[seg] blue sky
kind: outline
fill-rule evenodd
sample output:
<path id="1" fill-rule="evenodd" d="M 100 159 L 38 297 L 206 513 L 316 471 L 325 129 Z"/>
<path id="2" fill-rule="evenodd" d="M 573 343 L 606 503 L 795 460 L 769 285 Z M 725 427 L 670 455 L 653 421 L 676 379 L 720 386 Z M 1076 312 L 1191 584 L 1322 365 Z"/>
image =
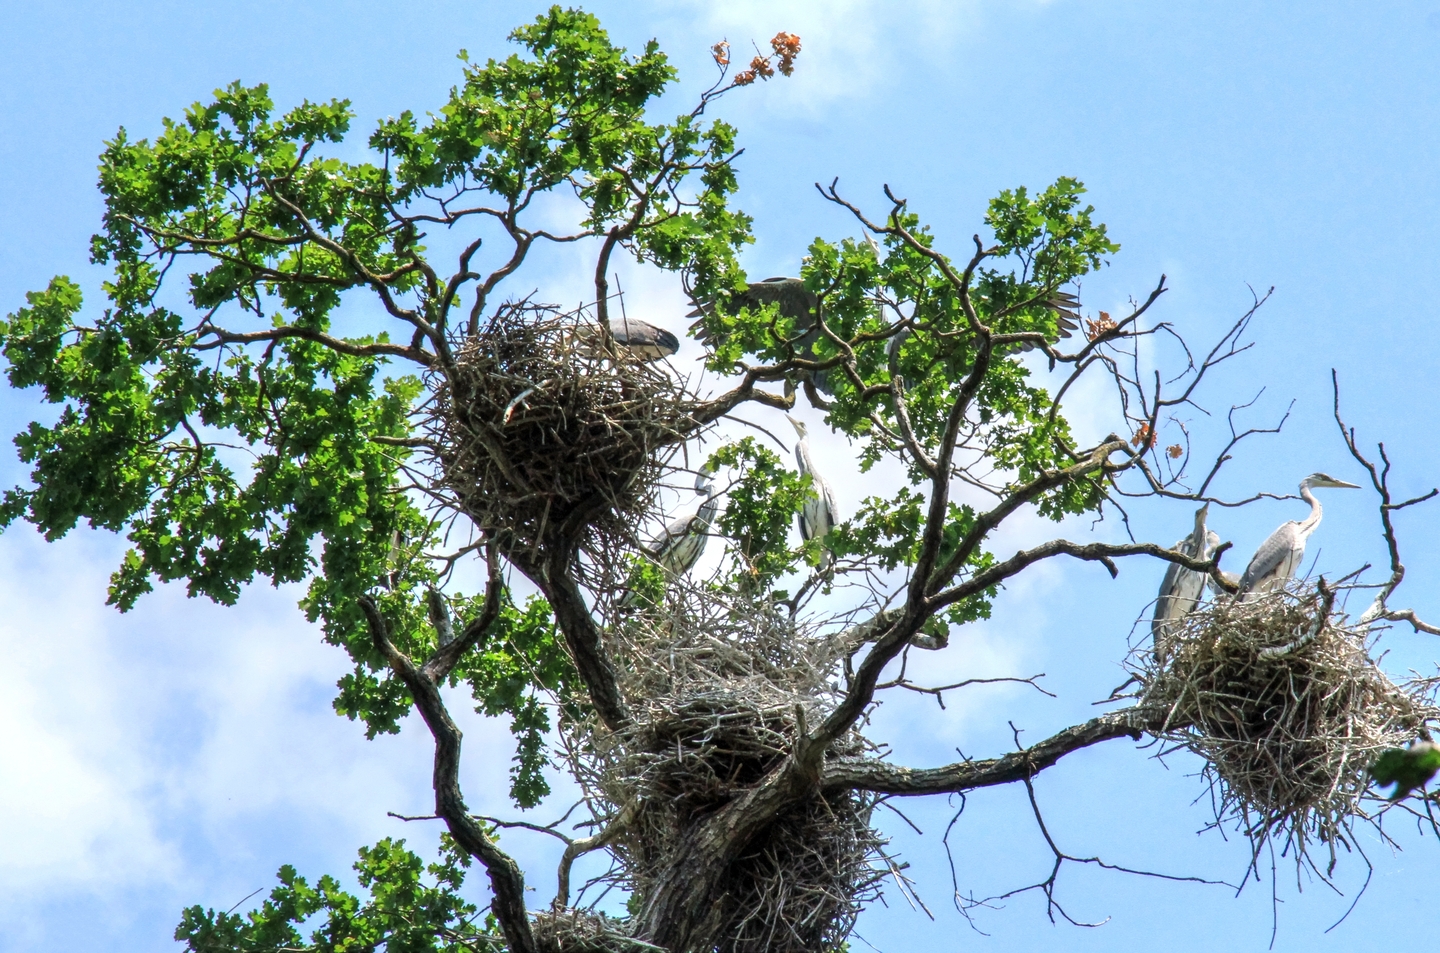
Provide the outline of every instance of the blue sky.
<path id="1" fill-rule="evenodd" d="M 1265 392 L 1252 419 L 1268 423 L 1296 400 L 1284 433 L 1244 449 L 1219 487 L 1223 493 L 1284 492 L 1316 468 L 1357 479 L 1329 418 L 1329 369 L 1339 371 L 1351 424 L 1390 447 L 1398 492 L 1422 492 L 1438 482 L 1435 290 L 1440 231 L 1440 2 L 1349 4 L 1076 2 L 645 2 L 591 4 L 619 41 L 635 48 L 654 35 L 683 70 L 674 109 L 711 78 L 706 47 L 723 36 L 739 48 L 787 29 L 805 42 L 796 77 L 726 99 L 719 111 L 742 131 L 741 205 L 755 215 L 758 240 L 747 259 L 752 275 L 793 274 L 810 239 L 855 231 L 811 186 L 838 176 L 847 194 L 878 211 L 887 182 L 959 253 L 998 189 L 1076 175 L 1123 249 L 1112 267 L 1085 282 L 1086 306 L 1113 310 L 1169 275 L 1159 314 L 1198 341 L 1213 337 L 1250 303 L 1250 287 L 1277 290 L 1255 325 L 1256 349 L 1213 381 L 1211 411 Z M 165 950 L 182 905 L 232 906 L 291 862 L 308 875 L 347 871 L 358 846 L 397 833 L 428 852 L 436 831 L 387 819 L 385 811 L 420 813 L 427 803 L 429 745 L 418 728 L 374 743 L 329 711 L 332 684 L 346 666 L 293 609 L 296 592 L 255 589 L 228 610 L 161 589 L 124 618 L 104 606 L 106 576 L 124 547 L 111 536 L 80 531 L 53 545 L 20 526 L 0 538 L 0 893 L 0 951 Z M 140 137 L 229 80 L 268 81 L 278 102 L 351 97 L 362 134 L 378 116 L 437 107 L 459 73 L 454 53 L 501 54 L 504 33 L 542 8 L 522 3 L 136 3 L 15 5 L 0 43 L 0 311 L 59 272 L 95 291 L 101 277 L 86 264 L 88 237 L 99 225 L 94 156 L 121 124 Z M 937 675 L 1046 674 L 1057 700 L 1006 688 L 981 689 L 941 710 L 912 699 L 892 706 L 874 726 L 913 764 L 1006 751 L 1011 719 L 1033 740 L 1083 718 L 1117 682 L 1131 624 L 1153 593 L 1161 568 L 1131 560 L 1114 583 L 1097 566 L 1052 564 L 1010 587 L 992 621 L 961 634 L 935 665 Z M 1059 897 L 1078 919 L 1112 919 L 1094 931 L 1050 924 L 1034 894 L 981 914 L 973 932 L 950 906 L 950 874 L 939 839 L 955 807 L 913 802 L 901 806 L 923 837 L 893 815 L 881 816 L 935 920 L 912 910 L 896 892 L 863 917 L 858 931 L 879 950 L 1116 950 L 1265 949 L 1273 908 L 1268 881 L 1234 891 L 1071 867 L 1062 872 Z M 1130 866 L 1236 882 L 1247 858 L 1242 842 L 1199 831 L 1209 817 L 1193 761 L 1113 742 L 1071 757 L 1036 783 L 1052 829 L 1067 851 Z M 1397 829 L 1403 854 L 1367 842 L 1377 871 L 1355 914 L 1328 935 L 1364 876 L 1360 863 L 1342 860 L 1339 897 L 1317 882 L 1300 892 L 1282 860 L 1276 950 L 1365 950 L 1421 941 L 1440 868 L 1440 843 Z M 1048 861 L 1019 788 L 973 795 L 951 836 L 961 889 L 990 895 L 1043 878 Z M 1335 492 L 1311 549 L 1325 572 L 1382 559 L 1370 497 Z M 1401 602 L 1440 618 L 1437 508 L 1401 517 L 1410 581 Z M 465 785 L 476 810 L 504 811 L 503 791 L 482 758 L 509 757 L 504 727 L 469 718 Z M 1290 501 L 1223 515 L 1215 527 L 1244 554 L 1301 507 Z M 1391 671 L 1431 670 L 1440 651 L 1431 638 L 1395 631 L 1385 641 Z M 680 330 L 679 289 L 636 275 L 645 315 Z M 1188 506 L 1137 509 L 1137 533 L 1167 543 L 1188 527 Z M 845 503 L 877 488 L 852 475 L 854 456 L 832 441 L 820 449 Z M 550 844 L 507 837 L 543 894 L 554 866 Z M 1 394 L 0 421 L 8 435 L 37 413 L 33 394 Z M 574 284 L 558 257 L 535 281 Z M 1192 419 L 1205 447 L 1220 440 L 1219 422 Z M 0 483 L 22 481 L 22 467 L 2 455 Z M 1026 525 L 1017 540 L 1054 529 Z"/>

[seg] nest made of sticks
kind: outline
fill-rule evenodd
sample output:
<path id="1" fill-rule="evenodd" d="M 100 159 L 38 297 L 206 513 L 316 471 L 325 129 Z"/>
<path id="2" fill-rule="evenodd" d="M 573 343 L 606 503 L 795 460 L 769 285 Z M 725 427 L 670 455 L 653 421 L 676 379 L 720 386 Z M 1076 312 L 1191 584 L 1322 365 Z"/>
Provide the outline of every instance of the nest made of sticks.
<path id="1" fill-rule="evenodd" d="M 676 583 L 659 610 L 627 615 L 612 630 L 623 690 L 632 704 L 632 724 L 621 732 L 591 735 L 577 766 L 582 781 L 615 815 L 628 806 L 633 818 L 613 846 L 624 866 L 625 885 L 639 897 L 647 897 L 689 828 L 755 784 L 789 754 L 801 722 L 814 727 L 829 713 L 836 699 L 837 644 L 799 626 L 777 608 Z M 730 869 L 720 890 L 718 949 L 730 953 L 834 950 L 848 935 L 863 904 L 878 894 L 883 843 L 871 827 L 872 798 L 848 792 L 814 795 L 774 819 Z M 834 755 L 861 753 L 866 743 L 856 732 L 835 745 Z"/>
<path id="2" fill-rule="evenodd" d="M 554 540 L 588 543 L 587 536 L 626 538 L 653 507 L 654 490 L 665 469 L 666 452 L 695 431 L 692 396 L 681 379 L 663 367 L 647 363 L 620 346 L 606 347 L 598 326 L 582 311 L 563 313 L 554 307 L 521 302 L 502 307 L 482 330 L 456 350 L 454 368 L 438 388 L 427 427 L 438 450 L 445 484 L 464 513 L 508 551 L 533 550 Z"/>
<path id="3" fill-rule="evenodd" d="M 1163 727 L 1155 733 L 1202 756 L 1215 798 L 1217 823 L 1234 821 L 1250 838 L 1256 850 L 1274 838 L 1300 862 L 1318 870 L 1308 851 L 1316 842 L 1329 851 L 1324 873 L 1333 871 L 1337 847 L 1350 848 L 1353 821 L 1370 817 L 1362 803 L 1369 785 L 1368 769 L 1380 752 L 1412 741 L 1440 719 L 1433 679 L 1392 682 L 1373 658 L 1370 628 L 1351 625 L 1313 585 L 1299 583 L 1248 601 L 1220 600 L 1168 625 L 1162 635 L 1163 659 L 1147 653 L 1139 657 L 1138 674 L 1145 686 L 1141 704 L 1163 713 Z"/>
<path id="4" fill-rule="evenodd" d="M 556 911 L 542 911 L 534 916 L 531 925 L 537 948 L 541 953 L 656 953 L 660 948 L 629 937 L 624 923 L 595 912 L 571 909 Z"/>

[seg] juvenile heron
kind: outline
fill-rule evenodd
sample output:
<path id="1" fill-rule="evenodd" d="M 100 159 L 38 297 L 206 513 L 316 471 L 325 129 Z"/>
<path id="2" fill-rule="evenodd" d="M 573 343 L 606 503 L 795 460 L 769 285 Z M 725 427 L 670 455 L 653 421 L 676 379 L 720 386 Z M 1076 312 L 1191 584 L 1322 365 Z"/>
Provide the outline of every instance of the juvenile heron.
<path id="1" fill-rule="evenodd" d="M 693 512 L 686 512 L 667 523 L 663 530 L 643 547 L 648 556 L 673 576 L 683 575 L 693 567 L 703 553 L 707 542 L 712 521 L 718 509 L 719 499 L 713 481 L 713 474 L 702 469 L 695 482 L 695 493 L 706 497 Z"/>
<path id="2" fill-rule="evenodd" d="M 610 321 L 611 334 L 618 347 L 643 361 L 652 362 L 673 355 L 678 349 L 680 343 L 674 334 L 662 328 L 644 321 L 624 317 Z M 600 337 L 599 326 L 594 324 L 583 326 L 578 334 L 588 347 L 597 347 Z"/>
<path id="3" fill-rule="evenodd" d="M 795 448 L 795 454 L 799 472 L 810 477 L 813 496 L 807 498 L 799 514 L 799 528 L 803 540 L 818 539 L 822 541 L 837 522 L 838 509 L 832 488 L 815 467 L 808 443 L 807 427 L 803 422 L 787 415 L 799 438 Z M 828 571 L 835 560 L 830 550 L 824 548 L 819 568 L 823 572 Z"/>
<path id="4" fill-rule="evenodd" d="M 1189 569 L 1175 563 L 1169 563 L 1156 599 L 1152 630 L 1155 657 L 1162 662 L 1170 653 L 1173 640 L 1170 634 L 1175 620 L 1181 619 L 1196 609 L 1208 578 L 1206 574 Z M 1208 559 L 1221 542 L 1218 534 L 1207 528 L 1208 503 L 1196 510 L 1193 533 L 1174 544 L 1174 550 L 1197 559 Z"/>
<path id="5" fill-rule="evenodd" d="M 1255 553 L 1240 579 L 1237 597 L 1242 600 L 1254 599 L 1258 594 L 1283 588 L 1291 579 L 1303 559 L 1307 540 L 1318 526 L 1322 517 L 1322 506 L 1310 490 L 1317 488 L 1360 488 L 1355 484 L 1341 481 L 1322 473 L 1315 473 L 1302 480 L 1299 486 L 1300 496 L 1311 505 L 1311 513 L 1302 521 L 1287 521 L 1274 531 Z"/>

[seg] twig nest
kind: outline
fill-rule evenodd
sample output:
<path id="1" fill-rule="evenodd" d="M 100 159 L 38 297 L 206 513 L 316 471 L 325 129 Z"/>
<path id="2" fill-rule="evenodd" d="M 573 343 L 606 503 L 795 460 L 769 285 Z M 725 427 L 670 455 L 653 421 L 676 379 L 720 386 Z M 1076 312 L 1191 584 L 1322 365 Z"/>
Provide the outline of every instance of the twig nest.
<path id="1" fill-rule="evenodd" d="M 816 726 L 830 711 L 837 696 L 832 682 L 839 650 L 825 639 L 800 629 L 778 610 L 675 585 L 661 611 L 634 614 L 614 629 L 623 687 L 632 704 L 632 724 L 619 733 L 597 732 L 577 760 L 578 775 L 587 788 L 602 795 L 612 817 L 629 805 L 634 819 L 613 846 L 625 858 L 630 890 L 647 897 L 690 828 L 757 783 L 788 756 L 802 725 Z M 877 863 L 882 842 L 870 826 L 874 799 L 848 792 L 815 795 L 774 819 L 733 864 L 717 896 L 719 950 L 734 953 L 832 950 L 847 936 L 862 905 L 874 897 L 886 868 Z M 856 732 L 835 745 L 834 756 L 862 753 L 866 744 Z"/>
<path id="2" fill-rule="evenodd" d="M 567 909 L 541 912 L 533 917 L 531 924 L 537 948 L 541 953 L 660 953 L 659 948 L 630 937 L 624 929 L 624 923 L 591 911 Z"/>
<path id="3" fill-rule="evenodd" d="M 579 315 L 523 302 L 502 308 L 481 331 L 456 352 L 454 372 L 438 388 L 430 425 L 448 487 L 474 522 L 509 550 L 533 549 L 553 540 L 583 541 L 587 532 L 625 538 L 650 509 L 654 488 L 663 470 L 662 450 L 676 446 L 694 427 L 691 396 L 677 377 L 618 346 L 606 348 L 598 327 Z"/>
<path id="4" fill-rule="evenodd" d="M 1396 684 L 1378 666 L 1371 653 L 1367 629 L 1350 626 L 1312 586 L 1298 584 L 1244 603 L 1226 598 L 1168 626 L 1168 654 L 1162 663 L 1146 657 L 1139 673 L 1146 686 L 1141 704 L 1163 714 L 1163 726 L 1156 734 L 1200 754 L 1216 795 L 1217 821 L 1235 820 L 1257 848 L 1267 839 L 1278 836 L 1301 862 L 1311 862 L 1306 849 L 1316 841 L 1327 846 L 1333 868 L 1336 844 L 1346 848 L 1353 819 L 1368 817 L 1361 802 L 1368 788 L 1368 768 L 1380 751 L 1404 744 L 1439 718 L 1432 679 Z"/>

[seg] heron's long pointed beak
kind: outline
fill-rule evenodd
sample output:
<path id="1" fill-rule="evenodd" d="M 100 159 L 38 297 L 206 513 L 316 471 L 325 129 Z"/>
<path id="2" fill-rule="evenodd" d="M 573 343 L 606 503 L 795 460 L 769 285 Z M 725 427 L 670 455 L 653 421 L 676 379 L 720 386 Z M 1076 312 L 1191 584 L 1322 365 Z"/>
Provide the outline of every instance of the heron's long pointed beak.
<path id="1" fill-rule="evenodd" d="M 1337 480 L 1323 484 L 1323 486 L 1329 488 L 1353 488 L 1358 489 L 1363 488 L 1359 485 Z"/>

